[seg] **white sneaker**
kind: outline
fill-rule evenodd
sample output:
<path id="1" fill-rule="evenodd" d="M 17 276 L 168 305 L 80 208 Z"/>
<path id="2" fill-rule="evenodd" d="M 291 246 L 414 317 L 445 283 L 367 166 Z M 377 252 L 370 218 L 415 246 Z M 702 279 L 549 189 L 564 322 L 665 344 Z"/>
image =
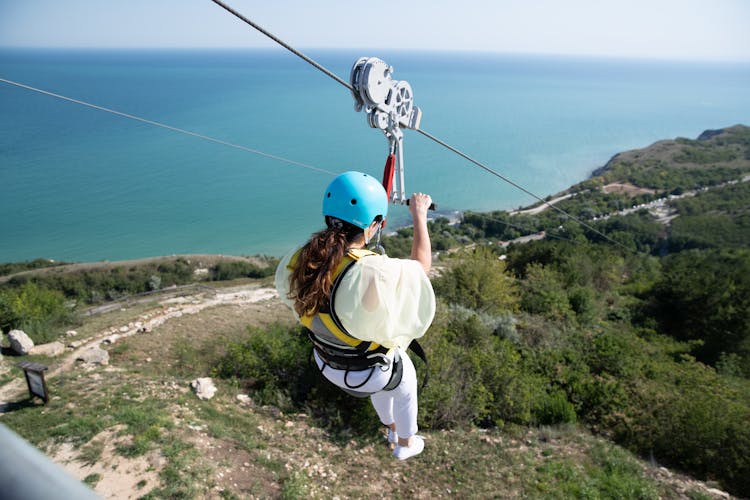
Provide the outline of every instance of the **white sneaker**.
<path id="1" fill-rule="evenodd" d="M 410 458 L 419 454 L 423 451 L 424 447 L 424 441 L 422 436 L 416 435 L 411 438 L 411 446 L 405 446 L 397 445 L 392 453 L 394 457 L 400 460 L 404 460 Z"/>

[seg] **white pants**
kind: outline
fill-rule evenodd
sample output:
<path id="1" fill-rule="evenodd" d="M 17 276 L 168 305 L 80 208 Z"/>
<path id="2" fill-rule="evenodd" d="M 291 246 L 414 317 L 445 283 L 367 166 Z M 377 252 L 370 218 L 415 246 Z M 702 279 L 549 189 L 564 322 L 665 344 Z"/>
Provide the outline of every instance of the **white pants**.
<path id="1" fill-rule="evenodd" d="M 370 397 L 372 404 L 382 423 L 387 426 L 395 422 L 399 438 L 408 438 L 418 431 L 417 422 L 418 404 L 416 371 L 413 364 L 403 348 L 398 348 L 403 368 L 402 378 L 400 384 L 392 390 L 383 392 L 382 388 L 390 381 L 392 365 L 384 369 L 377 367 L 360 371 L 351 371 L 335 369 L 325 365 L 316 352 L 314 357 L 319 368 L 327 380 L 339 387 L 346 388 L 361 392 L 368 392 L 372 393 Z"/>

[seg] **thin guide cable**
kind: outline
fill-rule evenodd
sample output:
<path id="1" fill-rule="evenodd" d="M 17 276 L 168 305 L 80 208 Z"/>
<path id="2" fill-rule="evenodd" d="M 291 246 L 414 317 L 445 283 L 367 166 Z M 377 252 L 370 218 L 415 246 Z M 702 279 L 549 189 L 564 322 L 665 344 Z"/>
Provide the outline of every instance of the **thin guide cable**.
<path id="1" fill-rule="evenodd" d="M 272 154 L 205 135 L 165 124 L 94 104 L 55 93 L 27 85 L 0 77 L 0 81 L 7 84 L 80 105 L 122 117 L 194 137 L 268 158 L 294 165 L 311 170 L 331 175 L 337 175 L 334 172 Z"/>
<path id="2" fill-rule="evenodd" d="M 565 241 L 568 241 L 575 244 L 581 244 L 579 242 L 552 232 L 545 230 L 540 231 L 536 229 L 495 218 L 487 215 L 481 212 L 469 211 L 471 215 L 493 222 L 517 229 L 522 231 L 526 231 L 529 233 L 521 237 L 529 236 L 543 232 L 545 236 Z M 464 212 L 464 218 L 466 215 Z"/>
<path id="3" fill-rule="evenodd" d="M 416 130 L 424 136 L 488 172 L 536 199 L 551 208 L 555 210 L 607 240 L 608 241 L 628 251 L 633 251 L 620 243 L 612 239 L 603 233 L 557 206 L 548 202 L 539 196 L 487 166 L 425 131 L 421 129 Z"/>

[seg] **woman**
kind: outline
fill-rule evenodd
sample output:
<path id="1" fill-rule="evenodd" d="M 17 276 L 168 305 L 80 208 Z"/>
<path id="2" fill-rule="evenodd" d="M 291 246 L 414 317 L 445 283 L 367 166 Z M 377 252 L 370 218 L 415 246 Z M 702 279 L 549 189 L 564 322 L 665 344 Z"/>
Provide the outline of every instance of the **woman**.
<path id="1" fill-rule="evenodd" d="M 336 177 L 326 189 L 323 199 L 323 212 L 327 228 L 313 235 L 305 245 L 282 260 L 276 274 L 276 286 L 281 298 L 292 308 L 301 322 L 308 328 L 316 364 L 326 379 L 351 394 L 361 397 L 369 397 L 382 423 L 389 428 L 388 439 L 394 446 L 393 455 L 401 460 L 420 454 L 424 447 L 423 437 L 417 435 L 417 384 L 416 371 L 406 352 L 409 343 L 424 334 L 432 321 L 435 310 L 435 297 L 427 275 L 431 266 L 431 252 L 426 213 L 431 203 L 430 195 L 412 194 L 409 207 L 415 228 L 410 259 L 392 259 L 364 249 L 373 237 L 380 232 L 388 210 L 388 197 L 382 185 L 371 176 L 358 172 L 346 172 Z"/>

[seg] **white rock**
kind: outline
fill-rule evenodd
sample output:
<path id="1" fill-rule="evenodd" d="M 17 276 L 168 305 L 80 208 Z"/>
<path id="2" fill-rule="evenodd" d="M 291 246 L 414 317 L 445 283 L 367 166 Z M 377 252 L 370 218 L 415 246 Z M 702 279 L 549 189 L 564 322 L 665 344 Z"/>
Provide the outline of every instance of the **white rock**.
<path id="1" fill-rule="evenodd" d="M 34 345 L 33 341 L 29 338 L 27 334 L 21 330 L 11 330 L 8 335 L 10 343 L 10 347 L 16 354 L 25 355 L 29 354 Z"/>
<path id="2" fill-rule="evenodd" d="M 252 405 L 252 400 L 249 395 L 243 394 L 238 394 L 237 396 L 236 394 L 236 399 L 243 405 Z"/>
<path id="3" fill-rule="evenodd" d="M 707 488 L 707 492 L 713 497 L 726 498 L 730 498 L 730 495 L 726 492 L 713 488 Z"/>
<path id="4" fill-rule="evenodd" d="M 211 378 L 207 377 L 204 377 L 193 380 L 190 384 L 195 393 L 200 399 L 204 400 L 208 400 L 212 398 L 215 394 L 217 390 Z"/>
<path id="5" fill-rule="evenodd" d="M 65 351 L 65 347 L 63 343 L 55 341 L 56 342 L 52 342 L 35 346 L 31 349 L 30 354 L 35 355 L 40 355 L 44 356 L 53 357 L 57 356 L 61 354 Z"/>
<path id="6" fill-rule="evenodd" d="M 82 361 L 87 364 L 93 364 L 108 365 L 109 359 L 109 355 L 107 351 L 98 346 L 94 346 L 80 352 L 76 358 L 76 360 Z"/>
<path id="7" fill-rule="evenodd" d="M 123 326 L 118 330 L 122 333 L 124 333 L 128 332 L 129 329 L 128 326 Z"/>
<path id="8" fill-rule="evenodd" d="M 107 344 L 114 344 L 121 336 L 118 334 L 114 334 L 107 337 L 102 340 L 102 343 Z"/>
<path id="9" fill-rule="evenodd" d="M 78 332 L 74 330 L 68 330 L 70 331 L 66 331 L 66 336 L 70 337 L 79 335 L 78 334 Z"/>

